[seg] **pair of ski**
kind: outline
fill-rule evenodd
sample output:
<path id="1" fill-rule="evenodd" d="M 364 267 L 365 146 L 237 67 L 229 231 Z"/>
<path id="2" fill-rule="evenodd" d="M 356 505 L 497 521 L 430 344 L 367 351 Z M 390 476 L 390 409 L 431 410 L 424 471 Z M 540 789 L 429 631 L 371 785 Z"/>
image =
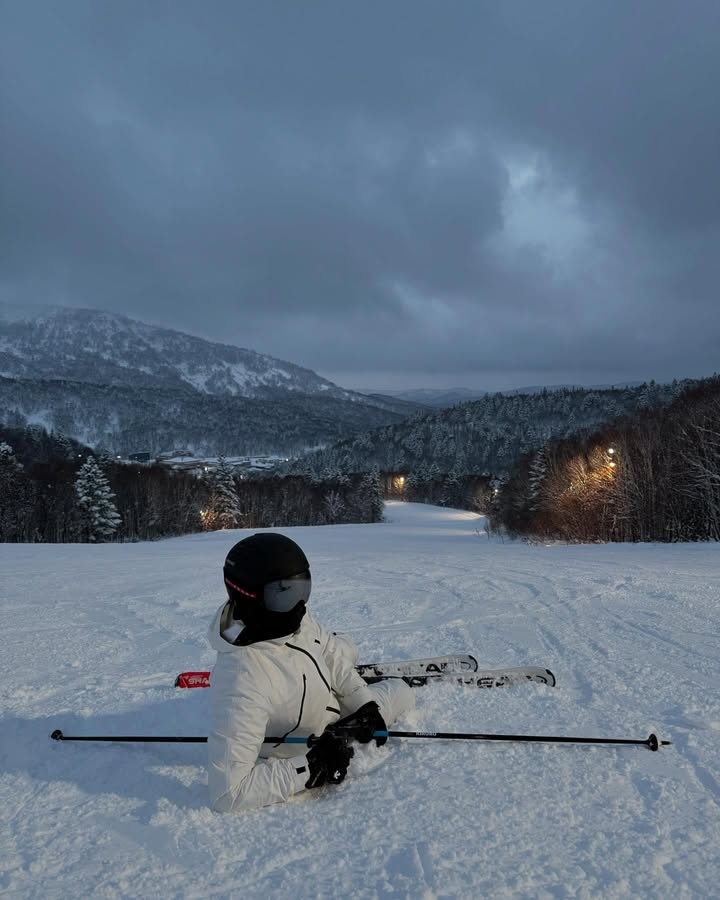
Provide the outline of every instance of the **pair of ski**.
<path id="1" fill-rule="evenodd" d="M 413 688 L 433 683 L 450 683 L 480 688 L 507 687 L 529 682 L 534 682 L 554 686 L 556 682 L 555 676 L 549 669 L 535 666 L 526 666 L 484 670 L 479 670 L 477 659 L 466 653 L 412 660 L 383 662 L 359 665 L 355 668 L 368 684 L 387 678 L 400 678 Z M 174 686 L 181 688 L 210 687 L 210 671 L 189 671 L 178 674 Z"/>

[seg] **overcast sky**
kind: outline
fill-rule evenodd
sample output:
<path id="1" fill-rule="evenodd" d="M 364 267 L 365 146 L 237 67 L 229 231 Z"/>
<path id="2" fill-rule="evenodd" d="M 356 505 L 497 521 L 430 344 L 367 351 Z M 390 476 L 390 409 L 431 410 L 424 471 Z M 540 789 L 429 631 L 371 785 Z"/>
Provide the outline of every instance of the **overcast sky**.
<path id="1" fill-rule="evenodd" d="M 602 0 L 557 2 L 374 0 L 140 0 L 0 0 L 0 300 L 102 308 L 276 356 L 311 368 L 349 388 L 449 387 L 500 389 L 532 384 L 599 383 L 712 374 L 720 365 L 720 1 Z"/>

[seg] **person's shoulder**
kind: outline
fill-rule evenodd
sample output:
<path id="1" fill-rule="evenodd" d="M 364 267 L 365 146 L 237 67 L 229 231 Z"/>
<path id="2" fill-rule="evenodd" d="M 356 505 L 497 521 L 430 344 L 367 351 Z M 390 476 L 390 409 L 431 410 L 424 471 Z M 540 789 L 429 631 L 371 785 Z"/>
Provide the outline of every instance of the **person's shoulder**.
<path id="1" fill-rule="evenodd" d="M 318 621 L 308 611 L 303 618 L 300 628 L 294 637 L 299 637 L 305 640 L 324 642 L 328 638 L 328 633 Z"/>
<path id="2" fill-rule="evenodd" d="M 234 690 L 240 690 L 244 693 L 264 692 L 273 679 L 273 675 L 276 664 L 273 659 L 274 655 L 271 648 L 266 643 L 232 647 L 229 653 L 218 654 L 218 659 L 213 674 L 213 682 L 222 681 L 234 685 Z"/>

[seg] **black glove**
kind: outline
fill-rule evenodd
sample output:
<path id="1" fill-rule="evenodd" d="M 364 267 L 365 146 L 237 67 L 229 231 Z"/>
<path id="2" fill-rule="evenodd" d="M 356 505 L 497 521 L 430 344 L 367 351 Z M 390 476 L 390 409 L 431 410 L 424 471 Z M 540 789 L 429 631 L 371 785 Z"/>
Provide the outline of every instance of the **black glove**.
<path id="1" fill-rule="evenodd" d="M 374 731 L 388 731 L 387 726 L 380 712 L 378 704 L 374 701 L 369 701 L 352 714 L 337 721 L 334 725 L 330 726 L 330 730 L 338 730 L 349 734 L 361 743 L 367 743 L 372 740 Z M 378 747 L 386 743 L 388 737 L 374 737 Z"/>
<path id="2" fill-rule="evenodd" d="M 349 766 L 350 761 L 354 754 L 347 737 L 335 734 L 326 730 L 319 738 L 313 738 L 310 749 L 307 754 L 308 765 L 310 776 L 306 784 L 306 788 L 320 787 L 326 783 L 339 784 L 344 780 Z"/>

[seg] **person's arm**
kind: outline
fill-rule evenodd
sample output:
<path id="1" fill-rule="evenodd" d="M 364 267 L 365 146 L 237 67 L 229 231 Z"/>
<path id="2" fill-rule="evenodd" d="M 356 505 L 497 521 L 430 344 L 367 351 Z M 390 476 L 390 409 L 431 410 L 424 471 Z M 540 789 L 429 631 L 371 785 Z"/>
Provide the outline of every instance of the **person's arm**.
<path id="1" fill-rule="evenodd" d="M 328 632 L 316 622 L 320 635 L 321 651 L 331 674 L 331 687 L 343 706 L 343 713 L 353 712 L 365 704 L 374 700 L 374 696 L 355 668 L 358 656 L 357 648 L 346 635 L 336 636 Z"/>
<path id="2" fill-rule="evenodd" d="M 308 763 L 305 755 L 289 758 L 259 759 L 270 716 L 269 703 L 260 692 L 234 688 L 223 694 L 221 712 L 216 711 L 213 730 L 208 739 L 208 781 L 211 807 L 217 812 L 236 812 L 254 809 L 285 801 L 294 794 L 304 789 L 309 778 Z"/>

